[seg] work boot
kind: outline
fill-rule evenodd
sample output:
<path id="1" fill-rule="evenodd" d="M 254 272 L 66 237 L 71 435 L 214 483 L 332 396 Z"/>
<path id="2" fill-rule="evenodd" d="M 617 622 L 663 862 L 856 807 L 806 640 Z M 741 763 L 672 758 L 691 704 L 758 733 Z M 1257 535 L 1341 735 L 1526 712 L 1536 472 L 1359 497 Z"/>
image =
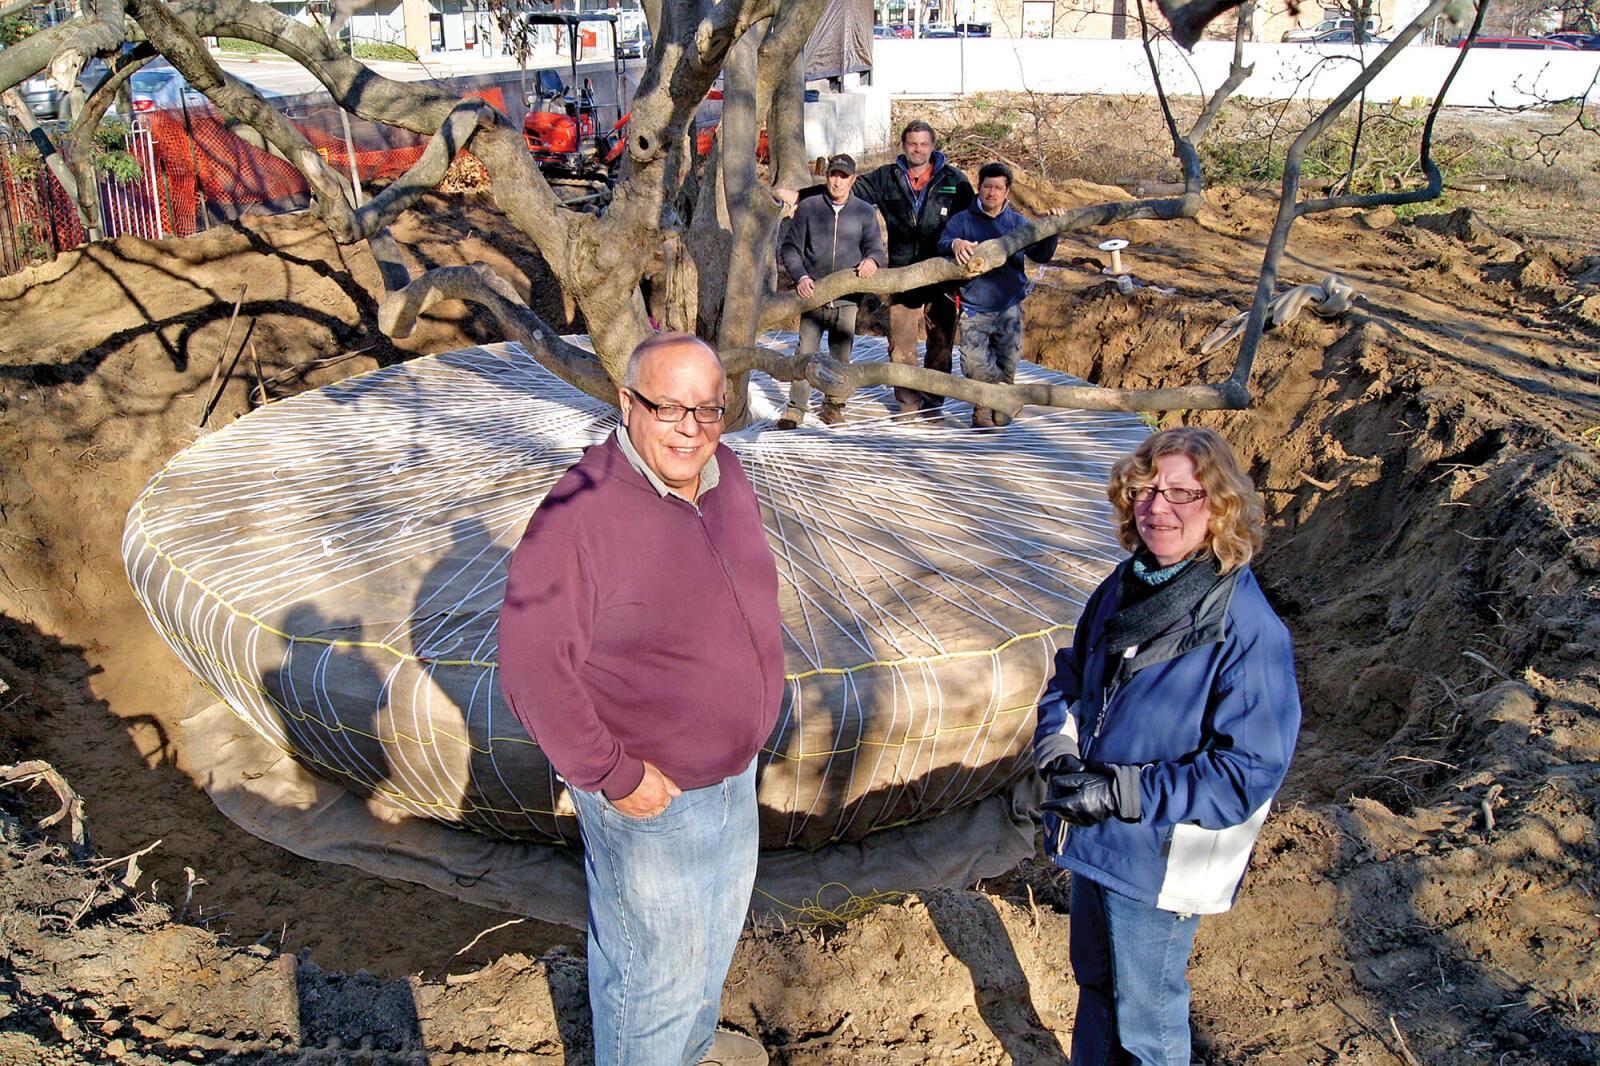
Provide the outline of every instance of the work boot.
<path id="1" fill-rule="evenodd" d="M 922 419 L 932 422 L 942 422 L 944 418 L 944 406 L 942 400 L 931 402 L 925 402 L 918 413 Z"/>
<path id="2" fill-rule="evenodd" d="M 975 429 L 992 429 L 996 425 L 994 418 L 995 412 L 988 408 L 974 407 L 971 426 Z"/>
<path id="3" fill-rule="evenodd" d="M 1012 421 L 1011 416 L 997 410 L 990 411 L 993 426 L 997 428 L 1003 427 L 1007 425 Z"/>
<path id="4" fill-rule="evenodd" d="M 760 1042 L 750 1037 L 720 1027 L 715 1031 L 713 1044 L 705 1059 L 701 1060 L 700 1066 L 766 1066 L 769 1060 L 767 1052 Z"/>
<path id="5" fill-rule="evenodd" d="M 819 418 L 825 425 L 838 425 L 845 422 L 844 409 L 842 404 L 830 402 L 825 402 L 820 406 Z"/>
<path id="6" fill-rule="evenodd" d="M 798 427 L 804 419 L 804 412 L 792 406 L 788 406 L 782 416 L 778 418 L 775 424 L 777 429 L 784 430 L 791 430 Z"/>

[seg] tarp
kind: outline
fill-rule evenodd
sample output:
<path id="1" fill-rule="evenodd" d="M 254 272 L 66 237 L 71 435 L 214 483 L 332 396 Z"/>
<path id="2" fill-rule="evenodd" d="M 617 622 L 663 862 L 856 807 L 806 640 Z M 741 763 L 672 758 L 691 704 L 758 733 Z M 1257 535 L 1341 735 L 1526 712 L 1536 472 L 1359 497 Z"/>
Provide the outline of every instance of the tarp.
<path id="1" fill-rule="evenodd" d="M 578 848 L 501 839 L 416 816 L 387 804 L 366 800 L 314 774 L 274 747 L 197 684 L 184 726 L 188 751 L 207 753 L 198 770 L 203 787 L 225 815 L 248 832 L 306 858 L 349 865 L 383 877 L 415 883 L 477 905 L 583 929 L 586 911 L 585 876 Z M 762 850 L 751 910 L 792 920 L 805 918 L 814 905 L 837 906 L 850 896 L 965 885 L 1009 871 L 1034 851 L 1036 778 L 1029 774 L 1008 790 L 929 821 L 884 830 L 858 842 L 839 842 L 811 851 L 795 848 Z"/>
<path id="2" fill-rule="evenodd" d="M 130 583 L 163 637 L 219 702 L 275 751 L 367 801 L 503 840 L 576 845 L 579 836 L 565 787 L 499 694 L 497 623 L 509 555 L 539 499 L 584 449 L 615 430 L 616 410 L 566 386 L 515 346 L 493 346 L 416 359 L 269 405 L 190 445 L 156 475 L 131 510 L 122 545 Z M 887 387 L 853 396 L 846 425 L 774 430 L 788 386 L 754 375 L 751 426 L 723 436 L 754 484 L 779 572 L 787 680 L 777 725 L 757 761 L 764 849 L 874 842 L 891 829 L 934 819 L 1009 791 L 1026 776 L 1036 699 L 1088 593 L 1120 556 L 1104 491 L 1108 468 L 1149 432 L 1131 413 L 1027 410 L 1002 432 L 971 432 L 969 406 L 952 404 L 948 422 L 892 421 Z M 1024 363 L 1018 379 L 1064 383 L 1072 380 Z M 857 359 L 885 358 L 881 337 L 857 341 Z M 791 347 L 793 334 L 767 340 Z"/>
<path id="3" fill-rule="evenodd" d="M 807 79 L 823 79 L 871 69 L 874 16 L 872 0 L 829 0 L 807 42 L 804 61 Z"/>

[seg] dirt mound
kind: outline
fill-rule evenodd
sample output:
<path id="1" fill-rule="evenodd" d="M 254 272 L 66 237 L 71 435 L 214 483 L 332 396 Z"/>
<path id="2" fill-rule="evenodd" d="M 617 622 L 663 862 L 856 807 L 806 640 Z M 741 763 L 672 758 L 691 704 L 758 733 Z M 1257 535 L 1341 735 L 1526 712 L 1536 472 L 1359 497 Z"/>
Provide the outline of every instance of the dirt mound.
<path id="1" fill-rule="evenodd" d="M 1294 637 L 1306 721 L 1296 761 L 1235 910 L 1201 924 L 1192 974 L 1197 1045 L 1205 1061 L 1536 1063 L 1593 1062 L 1600 1045 L 1600 962 L 1593 957 L 1595 824 L 1600 800 L 1600 344 L 1573 321 L 1592 321 L 1596 265 L 1549 236 L 1526 241 L 1461 212 L 1407 219 L 1378 212 L 1321 216 L 1296 226 L 1282 284 L 1340 274 L 1361 293 L 1355 309 L 1332 321 L 1306 315 L 1268 334 L 1255 361 L 1250 410 L 1161 418 L 1218 427 L 1241 454 L 1267 500 L 1272 529 L 1257 571 Z M 404 356 L 372 326 L 376 271 L 366 258 L 293 221 L 184 243 L 97 245 L 0 293 L 0 678 L 12 685 L 0 723 L 0 759 L 48 758 L 85 794 L 92 839 L 104 855 L 128 855 L 160 839 L 132 890 L 56 858 L 11 832 L 0 868 L 0 1061 L 72 1062 L 123 1053 L 125 1061 L 339 1062 L 366 1044 L 371 1062 L 582 1061 L 587 1043 L 580 946 L 569 932 L 475 910 L 417 889 L 295 859 L 235 831 L 206 802 L 178 728 L 187 681 L 124 589 L 116 545 L 126 507 L 156 467 L 193 435 L 241 281 L 248 286 L 230 347 L 250 337 L 271 396 Z M 742 942 L 723 1012 L 792 1063 L 1064 1063 L 1071 1022 L 1064 881 L 1042 862 L 976 892 L 889 900 L 843 926 L 759 930 Z M 1102 383 L 1137 387 L 1220 380 L 1232 370 L 1235 346 L 1198 356 L 1198 338 L 1248 304 L 1276 199 L 1221 189 L 1191 222 L 1141 222 L 1067 239 L 1029 297 L 1025 357 Z M 468 198 L 405 222 L 420 262 L 490 260 L 537 293 L 538 261 Z M 446 305 L 417 350 L 472 343 L 483 324 Z M 1127 263 L 1140 287 L 1125 297 L 1100 272 L 1104 237 L 1128 237 Z M 212 420 L 247 410 L 255 378 L 249 343 Z M 1114 198 L 1103 186 L 1029 189 L 1041 207 Z M 334 970 L 421 974 L 402 981 Z"/>

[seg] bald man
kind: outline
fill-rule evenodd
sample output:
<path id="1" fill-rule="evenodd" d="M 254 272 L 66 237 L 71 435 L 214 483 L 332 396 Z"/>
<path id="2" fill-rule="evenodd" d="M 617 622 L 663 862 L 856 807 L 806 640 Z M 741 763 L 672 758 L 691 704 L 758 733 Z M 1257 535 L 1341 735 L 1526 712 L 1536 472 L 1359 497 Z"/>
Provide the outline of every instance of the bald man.
<path id="1" fill-rule="evenodd" d="M 690 335 L 668 334 L 649 339 L 632 354 L 619 395 L 621 426 L 568 471 L 538 507 L 512 557 L 499 629 L 501 685 L 509 705 L 567 784 L 583 835 L 588 893 L 588 968 L 597 1066 L 675 1066 L 766 1062 L 760 1043 L 716 1027 L 723 982 L 748 910 L 758 854 L 754 758 L 772 730 L 784 691 L 784 657 L 776 574 L 754 493 L 732 451 L 718 444 L 726 400 L 724 370 L 714 350 Z"/>

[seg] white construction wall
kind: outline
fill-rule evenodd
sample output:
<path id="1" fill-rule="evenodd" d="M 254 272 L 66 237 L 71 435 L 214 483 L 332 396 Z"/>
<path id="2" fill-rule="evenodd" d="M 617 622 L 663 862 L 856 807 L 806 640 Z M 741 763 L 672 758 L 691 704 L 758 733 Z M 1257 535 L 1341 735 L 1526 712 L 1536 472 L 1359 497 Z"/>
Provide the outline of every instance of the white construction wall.
<path id="1" fill-rule="evenodd" d="M 1033 91 L 1047 93 L 1146 95 L 1155 91 L 1141 42 L 1121 40 L 960 38 L 875 41 L 872 83 L 892 96 L 955 96 L 986 92 Z M 1591 99 L 1600 102 L 1595 84 L 1600 52 L 1489 50 L 1473 50 L 1445 102 L 1458 107 L 1520 106 L 1592 93 Z M 1355 47 L 1265 43 L 1245 45 L 1245 58 L 1256 70 L 1237 92 L 1243 97 L 1327 99 L 1337 95 L 1359 70 L 1359 52 Z M 1459 52 L 1453 47 L 1411 46 L 1375 79 L 1367 94 L 1370 100 L 1431 101 Z M 1201 42 L 1191 55 L 1165 41 L 1156 50 L 1164 86 L 1173 95 L 1208 95 L 1225 79 L 1232 54 L 1231 42 Z M 1378 55 L 1384 46 L 1367 45 L 1368 58 Z"/>

